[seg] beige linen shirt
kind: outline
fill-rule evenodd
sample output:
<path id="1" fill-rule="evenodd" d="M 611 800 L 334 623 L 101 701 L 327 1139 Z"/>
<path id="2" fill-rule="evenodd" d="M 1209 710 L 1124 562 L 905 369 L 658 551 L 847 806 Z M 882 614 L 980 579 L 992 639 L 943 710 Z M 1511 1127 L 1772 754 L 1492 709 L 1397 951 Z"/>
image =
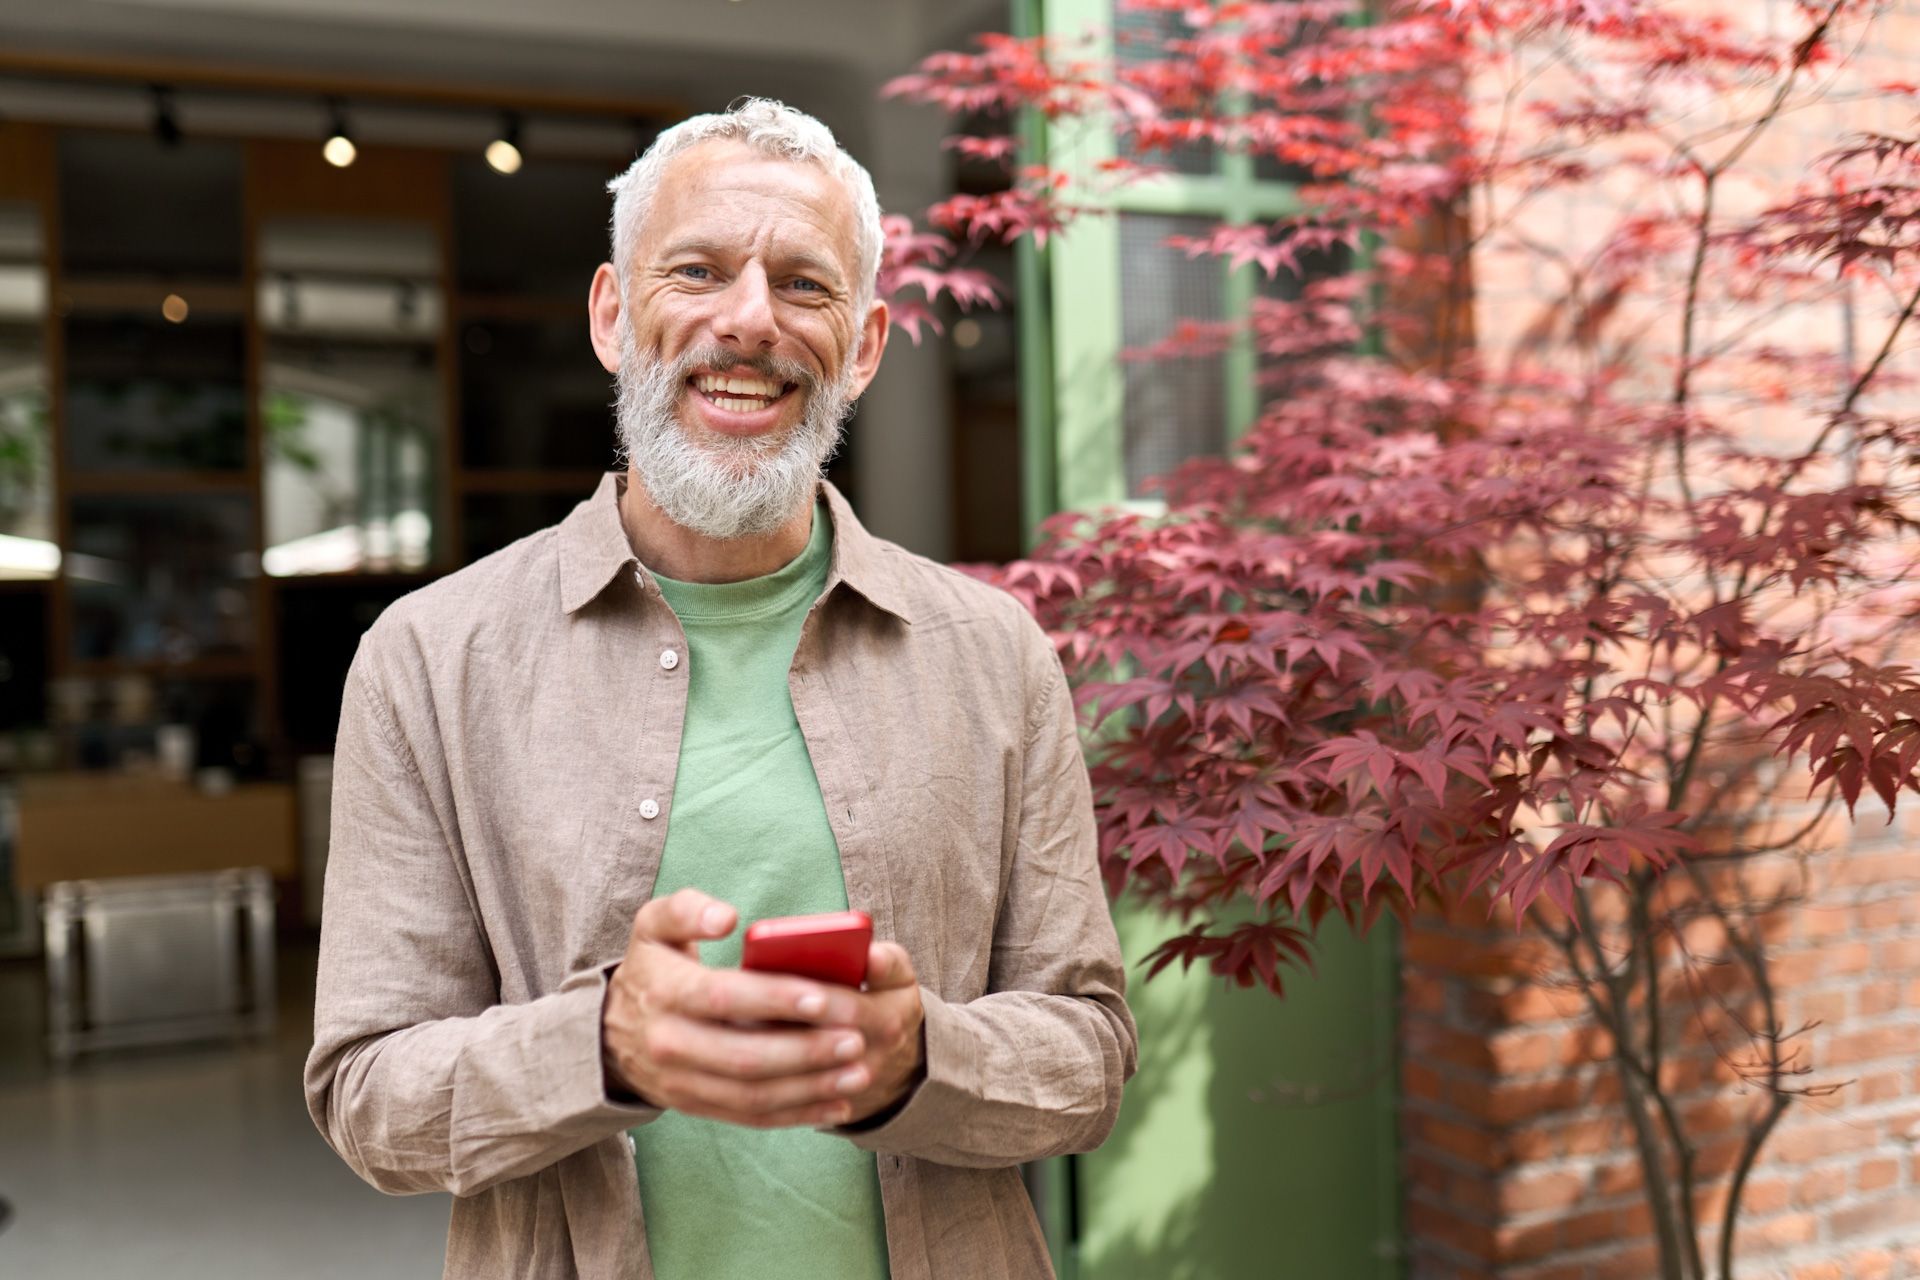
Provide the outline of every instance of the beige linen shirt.
<path id="1" fill-rule="evenodd" d="M 599 1023 L 609 968 L 622 957 L 633 915 L 650 894 L 668 827 L 687 691 L 684 632 L 625 537 L 616 502 L 625 477 L 611 475 L 565 520 L 393 604 L 363 638 L 346 685 L 337 749 L 313 1045 L 304 1077 L 310 1111 L 324 1138 L 361 1177 L 387 1193 L 452 1191 L 448 1277 L 650 1277 L 629 1129 L 660 1113 L 609 1100 L 603 1080 Z M 1014 598 L 868 535 L 832 486 L 823 486 L 836 532 L 828 586 L 810 611 L 791 665 L 790 690 L 840 852 L 849 901 L 913 956 L 925 1009 L 926 1076 L 901 1110 L 877 1127 L 843 1133 L 877 1156 L 893 1280 L 1012 1280 L 1051 1274 L 1017 1164 L 1098 1145 L 1109 1132 L 1137 1055 L 1117 941 L 1096 872 L 1094 819 L 1068 691 L 1050 643 Z"/>

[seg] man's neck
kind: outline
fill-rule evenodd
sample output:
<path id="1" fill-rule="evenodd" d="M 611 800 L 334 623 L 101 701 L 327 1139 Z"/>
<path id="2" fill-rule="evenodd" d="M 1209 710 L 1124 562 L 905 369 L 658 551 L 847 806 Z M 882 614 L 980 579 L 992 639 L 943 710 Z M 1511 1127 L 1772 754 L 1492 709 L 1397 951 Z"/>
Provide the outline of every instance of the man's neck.
<path id="1" fill-rule="evenodd" d="M 620 500 L 621 521 L 629 542 L 643 564 L 668 578 L 693 583 L 721 583 L 742 581 L 772 573 L 792 562 L 806 547 L 812 532 L 813 504 L 811 497 L 781 526 L 769 534 L 730 539 L 710 538 L 675 523 L 652 502 L 644 487 L 630 469 Z"/>

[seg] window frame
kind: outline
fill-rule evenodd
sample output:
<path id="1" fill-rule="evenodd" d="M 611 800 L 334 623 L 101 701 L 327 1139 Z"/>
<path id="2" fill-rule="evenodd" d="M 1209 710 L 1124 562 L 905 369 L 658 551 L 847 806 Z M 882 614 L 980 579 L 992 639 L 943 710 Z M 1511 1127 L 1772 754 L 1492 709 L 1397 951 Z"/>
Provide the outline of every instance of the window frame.
<path id="1" fill-rule="evenodd" d="M 1030 485 L 1026 511 L 1029 534 L 1052 511 L 1119 507 L 1158 513 L 1165 504 L 1127 493 L 1119 251 L 1121 214 L 1200 216 L 1240 227 L 1296 214 L 1302 207 L 1298 183 L 1256 177 L 1254 156 L 1242 151 L 1216 150 L 1212 174 L 1157 174 L 1102 191 L 1101 164 L 1119 155 L 1112 130 L 1099 116 L 1049 125 L 1036 119 L 1022 122 L 1023 160 L 1045 160 L 1069 178 L 1062 198 L 1083 212 L 1041 252 L 1022 246 L 1037 261 L 1029 270 L 1047 287 L 1043 306 L 1023 308 L 1023 352 L 1046 346 L 1050 359 L 1022 379 L 1025 401 L 1046 401 L 1046 412 L 1030 415 L 1028 470 L 1051 483 Z M 1102 65 L 1114 58 L 1113 0 L 1027 0 L 1032 33 L 1060 34 L 1074 40 L 1076 54 Z M 1257 352 L 1251 331 L 1234 333 L 1221 361 L 1227 444 L 1237 441 L 1258 417 Z M 1235 267 L 1220 260 L 1223 311 L 1229 319 L 1248 314 L 1262 274 L 1253 263 Z"/>

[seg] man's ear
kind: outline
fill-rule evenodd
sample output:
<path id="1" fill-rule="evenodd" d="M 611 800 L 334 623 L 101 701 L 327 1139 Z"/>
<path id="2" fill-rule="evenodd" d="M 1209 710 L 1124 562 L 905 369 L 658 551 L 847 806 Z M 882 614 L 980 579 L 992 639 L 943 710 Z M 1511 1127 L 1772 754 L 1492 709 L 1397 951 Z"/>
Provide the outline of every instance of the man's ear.
<path id="1" fill-rule="evenodd" d="M 863 327 L 861 344 L 855 364 L 854 392 L 856 396 L 863 394 L 877 372 L 891 331 L 889 308 L 884 301 L 876 299 L 870 306 Z"/>
<path id="2" fill-rule="evenodd" d="M 619 331 L 623 308 L 619 283 L 613 265 L 603 263 L 596 270 L 590 286 L 588 303 L 592 346 L 603 367 L 610 373 L 617 373 L 621 365 L 622 353 Z"/>

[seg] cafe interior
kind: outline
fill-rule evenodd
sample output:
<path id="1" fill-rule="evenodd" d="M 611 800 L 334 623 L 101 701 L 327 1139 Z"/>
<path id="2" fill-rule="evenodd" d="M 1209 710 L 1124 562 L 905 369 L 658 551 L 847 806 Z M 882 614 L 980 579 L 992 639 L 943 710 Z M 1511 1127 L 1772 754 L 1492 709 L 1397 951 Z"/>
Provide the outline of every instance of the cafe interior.
<path id="1" fill-rule="evenodd" d="M 0 41 L 0 1135 L 0 1273 L 28 1275 L 430 1275 L 442 1245 L 446 1206 L 435 1196 L 396 1213 L 319 1144 L 299 1102 L 326 858 L 331 752 L 344 676 L 363 630 L 396 598 L 564 517 L 613 461 L 611 383 L 586 344 L 585 287 L 606 252 L 607 184 L 667 124 L 752 89 L 816 111 L 866 155 L 889 207 L 910 207 L 975 181 L 935 146 L 943 123 L 890 121 L 876 104 L 879 69 L 819 81 L 702 54 L 623 67 L 576 47 L 581 76 L 517 75 L 508 36 L 452 38 L 459 59 L 409 29 L 411 73 L 395 72 L 392 52 L 300 58 L 300 25 L 258 19 L 250 62 L 218 43 L 220 14 L 202 14 L 168 37 L 107 39 L 38 14 Z M 1017 555 L 1020 540 L 1013 316 L 1004 310 L 969 318 L 921 346 L 899 341 L 829 473 L 878 531 L 945 560 Z M 565 68 L 569 46 L 529 43 L 520 66 Z M 952 42 L 955 32 L 916 29 L 906 41 Z M 1012 261 L 990 252 L 975 264 L 1010 275 Z"/>

